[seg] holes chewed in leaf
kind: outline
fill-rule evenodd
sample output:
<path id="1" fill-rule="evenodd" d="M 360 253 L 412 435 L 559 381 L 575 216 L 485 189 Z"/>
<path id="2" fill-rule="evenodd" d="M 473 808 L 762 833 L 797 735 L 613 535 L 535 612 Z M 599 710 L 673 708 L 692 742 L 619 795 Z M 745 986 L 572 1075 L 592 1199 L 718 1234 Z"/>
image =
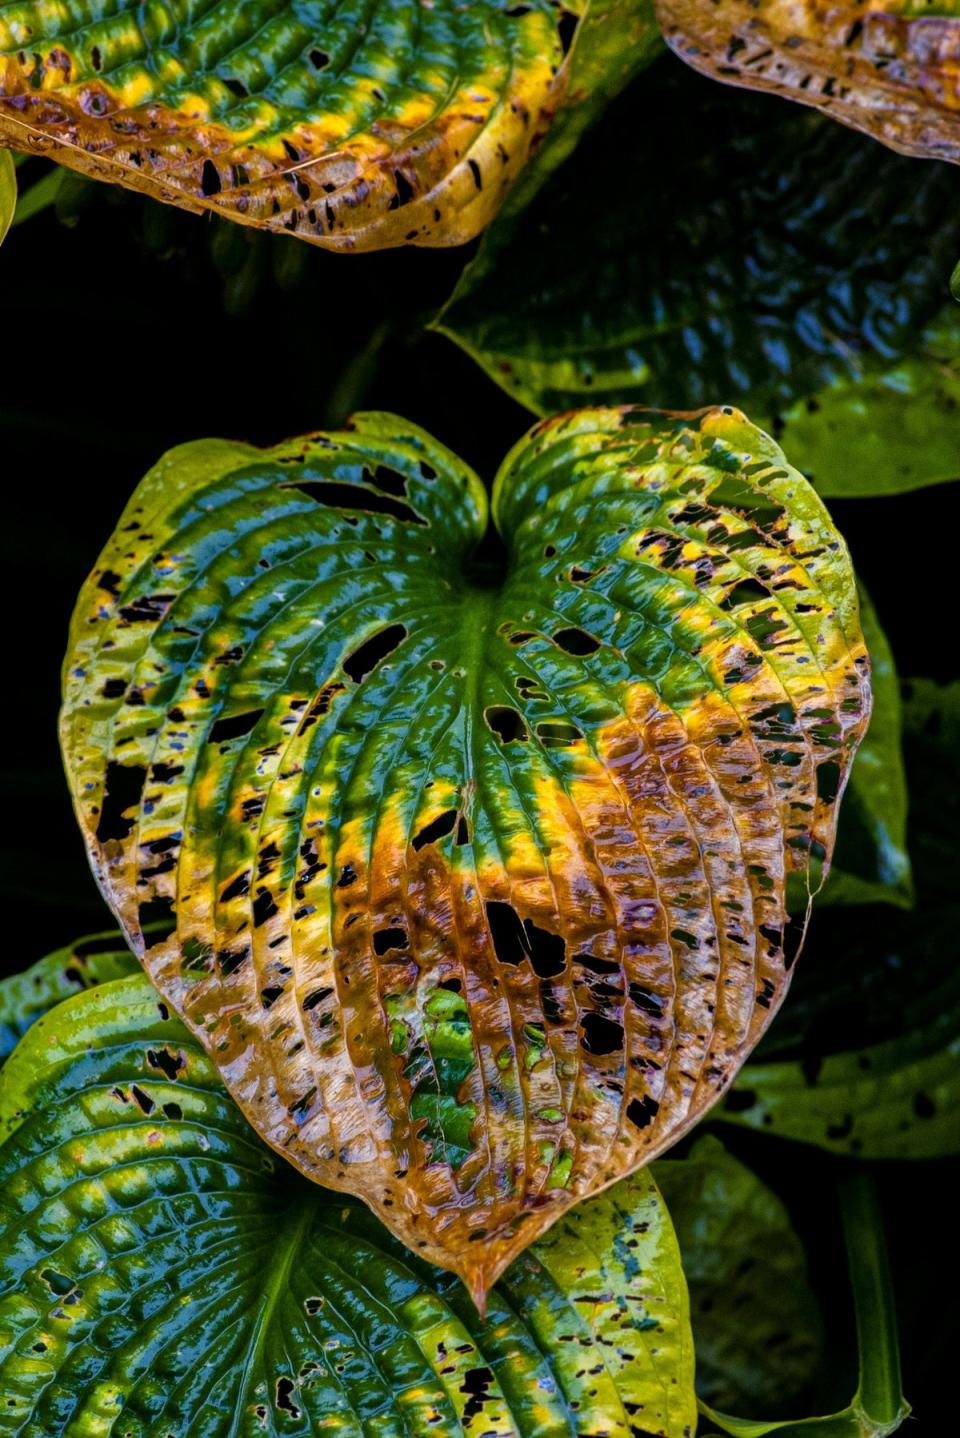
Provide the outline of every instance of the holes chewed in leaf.
<path id="1" fill-rule="evenodd" d="M 600 641 L 584 630 L 576 627 L 567 627 L 555 631 L 552 636 L 554 643 L 570 654 L 578 656 L 587 656 L 595 653 L 600 648 Z"/>
<path id="2" fill-rule="evenodd" d="M 96 4 L 83 4 L 61 25 L 41 0 L 26 0 L 20 28 L 8 38 L 0 106 L 0 138 L 7 146 L 18 138 L 17 116 L 42 149 L 70 132 L 63 153 L 70 167 L 177 204 L 350 253 L 413 243 L 446 246 L 466 243 L 491 220 L 561 102 L 578 17 L 543 0 L 509 10 L 498 0 L 473 0 L 452 34 L 444 14 L 430 6 L 371 8 L 356 25 L 324 6 L 307 14 L 292 0 L 283 0 L 234 24 L 210 24 L 205 12 L 188 10 L 177 21 L 175 66 L 168 64 L 172 32 L 162 24 L 141 27 L 135 46 L 123 26 L 105 26 Z M 653 17 L 607 18 L 596 46 L 652 44 Z"/>
<path id="3" fill-rule="evenodd" d="M 449 809 L 439 815 L 423 827 L 412 839 L 412 847 L 416 852 L 428 844 L 433 843 L 452 832 L 457 822 L 457 809 Z"/>
<path id="4" fill-rule="evenodd" d="M 318 504 L 342 511 L 363 511 L 367 513 L 388 515 L 402 522 L 424 526 L 428 522 L 410 506 L 387 494 L 369 490 L 359 485 L 316 479 L 287 482 L 283 487 L 296 489 Z"/>
<path id="5" fill-rule="evenodd" d="M 354 682 L 358 684 L 380 663 L 392 653 L 407 636 L 407 630 L 403 624 L 394 624 L 380 631 L 367 640 L 343 660 L 343 669 Z"/>
<path id="6" fill-rule="evenodd" d="M 785 874 L 813 890 L 832 849 L 837 800 L 869 711 L 866 662 L 848 557 L 816 495 L 769 438 L 730 408 L 686 416 L 595 408 L 541 423 L 510 454 L 492 488 L 504 563 L 484 560 L 489 501 L 479 478 L 428 435 L 396 417 L 358 415 L 346 431 L 293 441 L 266 452 L 227 443 L 174 452 L 161 491 L 149 488 L 150 534 L 118 531 L 94 572 L 138 576 L 161 554 L 177 557 L 163 583 L 169 602 L 130 624 L 134 579 L 83 591 L 72 630 L 61 735 L 75 803 L 101 886 L 139 948 L 141 906 L 163 901 L 179 930 L 144 947 L 143 963 L 168 1004 L 190 1022 L 256 1128 L 317 1183 L 359 1194 L 419 1256 L 462 1272 L 478 1300 L 510 1260 L 575 1201 L 661 1152 L 716 1100 L 763 1031 L 785 990 Z M 791 580 L 768 591 L 758 638 L 753 605 L 722 607 L 739 583 L 776 570 Z M 366 485 L 325 478 L 322 504 L 292 503 L 291 475 L 370 475 Z M 396 524 L 369 500 L 408 505 L 430 524 Z M 217 603 L 195 578 L 200 567 L 217 577 Z M 161 766 L 180 769 L 169 784 L 143 780 Z"/>
<path id="7" fill-rule="evenodd" d="M 515 742 L 526 742 L 529 737 L 526 725 L 520 713 L 510 706 L 494 705 L 484 709 L 484 718 L 489 728 L 498 738 L 501 744 L 505 745 Z"/>
<path id="8" fill-rule="evenodd" d="M 218 718 L 211 727 L 208 737 L 209 743 L 223 743 L 235 738 L 244 736 L 251 732 L 264 712 L 261 708 L 260 709 Z"/>
<path id="9" fill-rule="evenodd" d="M 128 837 L 136 821 L 129 814 L 139 802 L 146 778 L 146 768 L 138 765 L 127 765 L 117 762 L 110 762 L 105 773 L 103 805 L 96 828 L 96 839 L 101 844 L 113 840 L 122 840 Z"/>
<path id="10" fill-rule="evenodd" d="M 616 1020 L 591 1012 L 581 1016 L 581 1027 L 584 1047 L 592 1054 L 603 1055 L 622 1051 L 624 1044 L 624 1026 Z"/>
<path id="11" fill-rule="evenodd" d="M 10 1305 L 0 1369 L 0 1395 L 17 1394 L 17 1420 L 41 1435 L 52 1434 L 50 1392 L 64 1392 L 75 1417 L 107 1411 L 117 1438 L 132 1434 L 145 1411 L 151 1438 L 223 1437 L 235 1415 L 244 1434 L 406 1434 L 409 1438 L 500 1431 L 502 1438 L 573 1431 L 610 1431 L 610 1411 L 645 1413 L 669 1389 L 673 1433 L 696 1422 L 688 1306 L 677 1241 L 653 1179 L 644 1171 L 564 1215 L 510 1276 L 510 1302 L 485 1321 L 463 1307 L 466 1297 L 449 1276 L 410 1256 L 355 1197 L 314 1186 L 268 1149 L 225 1093 L 195 1037 L 175 1019 L 162 1019 L 186 1080 L 173 1092 L 151 1065 L 148 1031 L 157 1025 L 156 994 L 139 973 L 79 997 L 54 1052 L 43 1020 L 23 1040 L 21 1059 L 6 1079 L 14 1131 L 28 1119 L 31 1140 L 5 1144 L 5 1200 L 28 1194 L 30 1245 L 23 1244 L 23 1216 L 0 1225 L 0 1262 L 17 1268 L 18 1288 L 31 1302 Z M 445 1093 L 455 1087 L 457 1002 L 442 1000 L 428 1037 Z M 535 1150 L 540 1184 L 564 1193 L 573 1173 L 570 1147 L 546 1141 Z M 115 1160 L 88 1189 L 114 1191 L 114 1211 L 77 1198 L 77 1153 Z M 167 1339 L 156 1394 L 177 1393 L 174 1412 L 141 1400 L 154 1381 L 159 1319 Z M 247 1404 L 237 1399 L 238 1354 L 259 1359 Z M 384 1176 L 397 1207 L 410 1175 L 400 1167 Z M 318 1091 L 301 1090 L 289 1121 L 309 1117 Z M 598 1296 L 615 1316 L 616 1332 L 582 1317 L 596 1312 Z M 112 1339 L 91 1361 L 90 1331 Z M 499 1361 L 504 1352 L 535 1355 L 535 1362 Z M 481 1251 L 493 1236 L 480 1230 L 469 1251 Z M 27 1095 L 34 1090 L 44 1095 L 31 1113 Z M 443 1121 L 458 1122 L 455 1099 Z"/>

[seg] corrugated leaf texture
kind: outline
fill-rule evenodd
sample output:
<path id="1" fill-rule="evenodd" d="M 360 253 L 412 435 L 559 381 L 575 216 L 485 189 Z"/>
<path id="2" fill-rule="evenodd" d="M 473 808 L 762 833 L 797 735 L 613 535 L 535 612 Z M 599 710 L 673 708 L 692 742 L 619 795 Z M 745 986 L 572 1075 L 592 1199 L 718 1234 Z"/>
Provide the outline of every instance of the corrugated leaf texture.
<path id="1" fill-rule="evenodd" d="M 935 0 L 930 5 L 909 0 L 850 0 L 838 5 L 809 0 L 656 0 L 656 11 L 666 40 L 681 59 L 714 78 L 751 88 L 772 91 L 818 109 L 904 153 L 957 161 L 960 157 L 960 93 L 957 62 L 960 57 L 960 12 L 954 0 Z"/>
<path id="2" fill-rule="evenodd" d="M 944 164 L 917 165 L 801 108 L 712 84 L 666 58 L 611 110 L 513 227 L 507 214 L 491 227 L 436 324 L 512 396 L 542 416 L 585 403 L 672 403 L 735 402 L 778 438 L 793 461 L 826 496 L 888 495 L 955 478 L 958 470 L 953 418 L 960 399 L 960 325 L 947 283 L 960 246 L 955 170 Z M 603 194 L 603 205 L 583 206 L 586 193 Z M 642 183 L 623 184 L 625 169 L 642 176 Z"/>
<path id="3" fill-rule="evenodd" d="M 672 1438 L 691 1438 L 696 1421 L 687 1297 L 675 1235 L 653 1180 L 646 1171 L 575 1211 L 519 1260 L 491 1296 L 485 1323 L 456 1279 L 410 1255 L 359 1202 L 319 1190 L 294 1174 L 261 1143 L 225 1093 L 213 1064 L 139 974 L 80 995 L 45 1015 L 14 1053 L 0 1085 L 0 1320 L 0 1434 L 20 1438 L 226 1438 L 311 1438 L 320 1432 L 343 1438 L 567 1438 L 571 1433 L 626 1438 L 642 1430 Z"/>
<path id="4" fill-rule="evenodd" d="M 489 534 L 485 491 L 474 473 L 424 433 L 391 415 L 360 415 L 344 433 L 311 436 L 265 451 L 214 440 L 174 449 L 139 486 L 77 604 L 66 665 L 62 739 L 76 807 L 100 883 L 151 977 L 212 1055 L 237 1101 L 268 1142 L 317 1181 L 361 1195 L 412 1250 L 463 1274 L 479 1301 L 509 1261 L 573 1203 L 631 1171 L 678 1138 L 722 1092 L 776 1010 L 788 980 L 784 891 L 789 870 L 818 883 L 831 852 L 838 801 L 869 712 L 868 665 L 847 551 L 816 494 L 769 438 L 730 408 L 685 415 L 597 408 L 539 424 L 507 457 L 495 482 Z"/>
<path id="5" fill-rule="evenodd" d="M 370 249 L 406 243 L 449 245 L 467 240 L 484 227 L 538 143 L 568 88 L 567 53 L 581 14 L 585 47 L 602 57 L 619 34 L 626 49 L 640 33 L 647 54 L 657 32 L 647 0 L 617 7 L 543 0 L 517 5 L 500 0 L 472 3 L 369 0 L 242 0 L 139 6 L 77 0 L 58 6 L 29 0 L 0 8 L 0 143 L 50 154 L 61 163 L 191 209 L 208 209 L 245 223 L 290 232 L 334 249 Z M 577 73 L 594 78 L 586 54 Z M 578 82 L 573 104 L 588 100 Z"/>

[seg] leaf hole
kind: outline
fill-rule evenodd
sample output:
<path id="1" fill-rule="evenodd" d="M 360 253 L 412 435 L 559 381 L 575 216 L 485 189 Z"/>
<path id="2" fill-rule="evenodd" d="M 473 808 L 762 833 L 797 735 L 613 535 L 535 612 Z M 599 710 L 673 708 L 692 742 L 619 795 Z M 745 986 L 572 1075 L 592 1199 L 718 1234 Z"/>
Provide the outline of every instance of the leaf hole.
<path id="1" fill-rule="evenodd" d="M 343 660 L 342 667 L 349 678 L 358 684 L 391 653 L 395 650 L 407 636 L 407 628 L 401 624 L 393 624 L 380 631 L 367 640 Z"/>

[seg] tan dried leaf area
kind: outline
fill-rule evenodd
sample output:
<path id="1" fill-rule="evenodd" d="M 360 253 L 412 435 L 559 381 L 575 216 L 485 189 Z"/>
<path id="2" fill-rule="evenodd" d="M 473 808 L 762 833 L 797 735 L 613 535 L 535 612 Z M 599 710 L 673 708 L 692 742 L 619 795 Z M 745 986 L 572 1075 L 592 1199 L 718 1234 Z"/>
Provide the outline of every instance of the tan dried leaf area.
<path id="1" fill-rule="evenodd" d="M 479 1304 L 506 1264 L 574 1204 L 649 1161 L 694 1124 L 727 1087 L 785 995 L 795 948 L 784 901 L 790 872 L 814 889 L 830 860 L 839 800 L 870 711 L 868 671 L 849 556 L 821 501 L 772 440 L 728 407 L 679 416 L 630 408 L 582 410 L 536 426 L 505 459 L 493 488 L 493 541 L 484 486 L 470 469 L 423 431 L 389 414 L 360 415 L 341 433 L 312 435 L 268 450 L 210 440 L 172 450 L 138 487 L 77 603 L 65 673 L 62 744 L 78 815 L 99 881 L 154 983 L 200 1039 L 250 1121 L 273 1147 L 320 1184 L 360 1195 L 409 1247 L 463 1276 Z"/>
<path id="2" fill-rule="evenodd" d="M 90 0 L 23 0 L 0 7 L 0 144 L 49 155 L 64 165 L 193 210 L 209 210 L 247 224 L 296 234 L 331 249 L 364 250 L 403 244 L 452 245 L 470 239 L 487 223 L 543 133 L 565 87 L 564 45 L 569 17 L 555 0 L 534 0 L 519 6 L 497 0 L 462 5 L 455 0 L 337 0 L 230 0 L 103 6 Z"/>
<path id="3" fill-rule="evenodd" d="M 815 108 L 903 153 L 958 162 L 960 154 L 960 12 L 952 0 L 933 5 L 869 0 L 835 5 L 822 0 L 655 0 L 657 16 L 666 40 L 679 57 L 709 77 L 748 88 L 771 91 Z"/>

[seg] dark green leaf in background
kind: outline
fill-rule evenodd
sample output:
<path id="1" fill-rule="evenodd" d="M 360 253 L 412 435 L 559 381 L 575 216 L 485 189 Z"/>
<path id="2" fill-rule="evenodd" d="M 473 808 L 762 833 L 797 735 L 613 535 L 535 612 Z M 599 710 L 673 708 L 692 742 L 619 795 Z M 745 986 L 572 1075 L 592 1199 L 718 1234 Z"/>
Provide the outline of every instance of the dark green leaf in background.
<path id="1" fill-rule="evenodd" d="M 950 429 L 960 396 L 960 333 L 947 283 L 960 243 L 956 170 L 939 162 L 918 165 L 801 108 L 716 86 L 665 58 L 610 112 L 524 215 L 503 255 L 494 224 L 437 324 L 511 394 L 541 415 L 583 404 L 626 401 L 691 408 L 720 399 L 742 405 L 777 436 L 825 495 L 884 494 L 959 477 L 960 463 Z"/>
<path id="2" fill-rule="evenodd" d="M 683 1159 L 660 1159 L 653 1165 L 655 1179 L 669 1210 L 680 1246 L 684 1271 L 689 1288 L 696 1357 L 696 1384 L 699 1397 L 714 1407 L 751 1416 L 792 1411 L 807 1394 L 818 1372 L 821 1356 L 821 1318 L 809 1283 L 805 1252 L 782 1202 L 747 1166 L 730 1154 L 714 1136 L 701 1137 Z"/>

